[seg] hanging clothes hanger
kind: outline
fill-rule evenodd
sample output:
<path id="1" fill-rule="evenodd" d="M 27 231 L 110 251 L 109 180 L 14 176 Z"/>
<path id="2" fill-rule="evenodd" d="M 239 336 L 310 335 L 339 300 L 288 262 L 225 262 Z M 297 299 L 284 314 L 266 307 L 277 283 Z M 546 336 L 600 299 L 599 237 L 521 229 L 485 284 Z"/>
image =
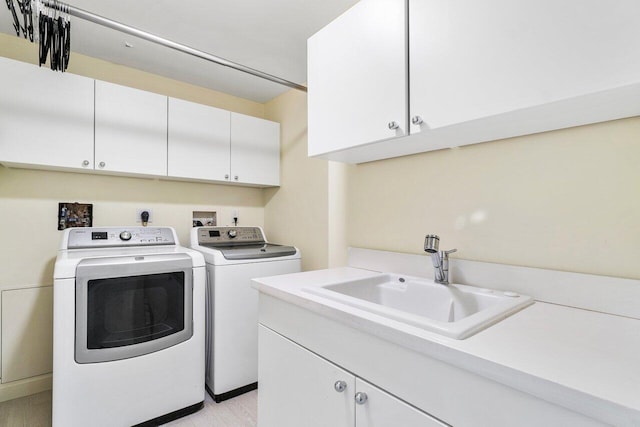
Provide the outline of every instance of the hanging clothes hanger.
<path id="1" fill-rule="evenodd" d="M 60 28 L 58 20 L 59 16 L 58 11 L 54 9 L 53 17 L 51 20 L 51 33 L 50 56 L 50 66 L 52 70 L 57 71 L 59 68 L 58 64 L 59 64 L 60 38 Z"/>
<path id="2" fill-rule="evenodd" d="M 69 14 L 67 12 L 67 6 L 54 0 L 51 5 L 45 4 L 43 9 L 38 8 L 38 20 L 39 62 L 40 66 L 46 63 L 48 57 L 50 68 L 55 71 L 66 71 L 69 65 L 70 53 L 71 26 Z"/>
<path id="3" fill-rule="evenodd" d="M 33 20 L 32 11 L 31 0 L 16 0 L 23 17 L 23 24 L 21 27 L 23 34 L 24 38 L 28 37 L 31 42 L 33 42 L 34 33 L 33 32 Z"/>
<path id="4" fill-rule="evenodd" d="M 68 6 L 65 5 L 65 14 L 64 37 L 64 42 L 62 48 L 62 67 L 61 72 L 65 72 L 69 64 L 70 56 L 71 27 L 70 17 L 68 13 Z"/>
<path id="5" fill-rule="evenodd" d="M 13 2 L 13 0 L 6 0 L 7 7 L 8 7 L 12 15 L 13 21 L 13 26 L 17 36 L 20 36 L 20 30 L 21 28 L 19 20 Z"/>

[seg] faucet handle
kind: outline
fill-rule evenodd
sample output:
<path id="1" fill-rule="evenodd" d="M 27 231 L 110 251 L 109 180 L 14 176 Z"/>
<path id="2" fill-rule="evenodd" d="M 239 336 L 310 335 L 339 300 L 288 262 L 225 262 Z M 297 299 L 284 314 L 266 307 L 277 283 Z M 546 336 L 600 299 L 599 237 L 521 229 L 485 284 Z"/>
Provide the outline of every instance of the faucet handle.
<path id="1" fill-rule="evenodd" d="M 452 253 L 457 252 L 457 249 L 454 248 L 454 249 L 444 251 L 445 254 L 448 255 Z"/>

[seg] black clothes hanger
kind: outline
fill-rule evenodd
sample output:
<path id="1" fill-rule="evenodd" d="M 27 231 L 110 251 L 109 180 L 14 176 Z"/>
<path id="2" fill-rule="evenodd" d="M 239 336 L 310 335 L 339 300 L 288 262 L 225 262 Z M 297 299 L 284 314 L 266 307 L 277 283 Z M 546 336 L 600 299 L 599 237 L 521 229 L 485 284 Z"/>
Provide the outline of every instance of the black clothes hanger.
<path id="1" fill-rule="evenodd" d="M 32 43 L 34 39 L 33 18 L 32 13 L 31 0 L 17 0 L 19 8 L 23 16 L 23 24 L 21 27 L 24 37 L 27 38 L 27 36 Z"/>
<path id="2" fill-rule="evenodd" d="M 46 63 L 47 58 L 51 45 L 51 30 L 50 24 L 51 22 L 50 17 L 41 11 L 40 10 L 38 23 L 39 29 L 39 64 L 40 66 Z"/>
<path id="3" fill-rule="evenodd" d="M 17 36 L 20 36 L 20 30 L 21 28 L 19 20 L 13 2 L 13 0 L 6 0 L 7 7 L 8 7 L 11 12 L 13 19 L 13 26 Z"/>
<path id="4" fill-rule="evenodd" d="M 69 17 L 58 14 L 58 11 L 65 12 L 64 9 L 56 9 L 53 14 L 40 11 L 38 20 L 39 42 L 39 64 L 41 65 L 46 63 L 48 56 L 50 64 L 50 68 L 55 71 L 60 71 L 64 72 L 68 68 L 70 55 L 71 25 Z"/>

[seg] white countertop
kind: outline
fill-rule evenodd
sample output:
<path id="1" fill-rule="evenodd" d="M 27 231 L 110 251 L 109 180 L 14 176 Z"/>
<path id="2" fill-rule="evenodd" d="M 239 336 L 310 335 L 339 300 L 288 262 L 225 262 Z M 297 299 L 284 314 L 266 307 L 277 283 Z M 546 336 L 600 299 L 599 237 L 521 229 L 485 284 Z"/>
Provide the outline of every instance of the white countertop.
<path id="1" fill-rule="evenodd" d="M 408 348 L 494 380 L 544 399 L 615 425 L 640 425 L 640 320 L 541 302 L 537 302 L 490 327 L 464 340 L 456 340 L 359 310 L 355 308 L 301 291 L 303 287 L 315 286 L 373 276 L 381 273 L 362 269 L 345 267 L 257 279 L 254 284 L 259 291 L 310 310 Z"/>

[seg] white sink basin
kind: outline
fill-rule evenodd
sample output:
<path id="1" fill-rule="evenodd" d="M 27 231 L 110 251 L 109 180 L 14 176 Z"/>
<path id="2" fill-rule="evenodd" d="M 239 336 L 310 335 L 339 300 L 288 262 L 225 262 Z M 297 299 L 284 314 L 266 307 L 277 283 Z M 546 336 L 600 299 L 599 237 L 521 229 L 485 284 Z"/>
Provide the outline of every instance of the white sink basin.
<path id="1" fill-rule="evenodd" d="M 509 292 L 502 292 L 462 285 L 440 285 L 431 280 L 393 274 L 381 274 L 369 278 L 343 282 L 317 287 L 308 287 L 301 290 L 305 292 L 394 320 L 457 339 L 464 339 L 482 330 L 533 303 L 533 298 Z"/>

